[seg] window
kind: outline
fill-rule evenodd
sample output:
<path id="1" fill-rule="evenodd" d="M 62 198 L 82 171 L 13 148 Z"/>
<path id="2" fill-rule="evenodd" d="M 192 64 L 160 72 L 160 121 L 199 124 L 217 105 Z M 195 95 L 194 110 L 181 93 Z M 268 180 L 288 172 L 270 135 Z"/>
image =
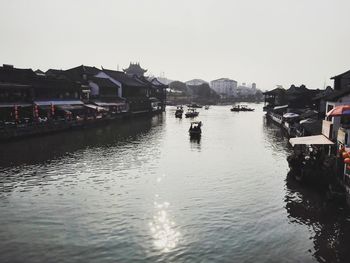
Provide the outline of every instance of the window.
<path id="1" fill-rule="evenodd" d="M 327 108 L 326 114 L 327 113 L 335 107 L 333 105 L 329 105 L 328 103 Z M 332 117 L 327 117 L 326 120 L 328 121 L 332 121 Z"/>

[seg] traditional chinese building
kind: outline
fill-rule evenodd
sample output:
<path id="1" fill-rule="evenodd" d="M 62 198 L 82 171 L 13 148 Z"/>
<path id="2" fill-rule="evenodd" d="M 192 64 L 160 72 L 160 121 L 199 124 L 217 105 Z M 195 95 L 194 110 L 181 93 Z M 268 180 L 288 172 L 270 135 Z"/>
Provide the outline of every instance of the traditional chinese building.
<path id="1" fill-rule="evenodd" d="M 125 73 L 124 72 L 106 69 L 103 69 L 101 74 L 96 75 L 102 78 L 102 73 L 112 79 L 115 83 L 119 83 L 121 88 L 121 92 L 120 96 L 126 99 L 130 107 L 130 111 L 134 113 L 143 112 L 149 112 L 151 109 L 151 103 L 149 99 L 151 92 L 151 85 L 144 83 Z"/>
<path id="2" fill-rule="evenodd" d="M 142 69 L 139 63 L 130 63 L 129 67 L 123 70 L 127 75 L 132 76 L 142 77 L 147 71 L 147 69 Z"/>

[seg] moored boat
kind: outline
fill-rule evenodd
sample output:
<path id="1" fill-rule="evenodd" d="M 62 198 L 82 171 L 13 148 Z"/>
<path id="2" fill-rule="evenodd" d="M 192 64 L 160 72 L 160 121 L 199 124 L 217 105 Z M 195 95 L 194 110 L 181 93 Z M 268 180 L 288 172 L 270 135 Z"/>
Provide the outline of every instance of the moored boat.
<path id="1" fill-rule="evenodd" d="M 187 112 L 186 111 L 185 116 L 186 118 L 191 117 L 197 117 L 199 115 L 199 111 L 198 113 L 195 109 L 191 108 L 189 108 Z"/>
<path id="2" fill-rule="evenodd" d="M 209 109 L 209 105 L 205 105 L 205 110 L 208 110 Z"/>
<path id="3" fill-rule="evenodd" d="M 194 103 L 187 105 L 187 107 L 192 108 L 200 108 L 204 107 L 200 105 L 195 103 Z"/>
<path id="4" fill-rule="evenodd" d="M 231 109 L 231 111 L 237 112 L 242 111 L 254 111 L 254 109 L 252 108 L 250 108 L 246 105 L 235 105 L 237 106 L 233 106 Z"/>

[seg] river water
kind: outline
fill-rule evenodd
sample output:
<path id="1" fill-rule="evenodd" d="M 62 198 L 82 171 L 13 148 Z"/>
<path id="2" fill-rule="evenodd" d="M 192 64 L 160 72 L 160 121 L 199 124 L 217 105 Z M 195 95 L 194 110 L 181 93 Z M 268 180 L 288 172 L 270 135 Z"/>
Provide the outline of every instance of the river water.
<path id="1" fill-rule="evenodd" d="M 29 139 L 0 145 L 0 262 L 347 262 L 350 258 L 350 217 L 347 209 L 326 200 L 320 193 L 286 181 L 288 169 L 286 157 L 290 151 L 287 141 L 282 135 L 280 129 L 264 119 L 261 104 L 249 104 L 256 112 L 230 112 L 229 106 L 213 106 L 208 110 L 201 109 L 198 119 L 203 122 L 201 141 L 190 141 L 188 134 L 190 119 L 178 119 L 174 117 L 175 108 L 169 107 L 163 115 L 139 118 L 93 129 L 76 131 Z"/>

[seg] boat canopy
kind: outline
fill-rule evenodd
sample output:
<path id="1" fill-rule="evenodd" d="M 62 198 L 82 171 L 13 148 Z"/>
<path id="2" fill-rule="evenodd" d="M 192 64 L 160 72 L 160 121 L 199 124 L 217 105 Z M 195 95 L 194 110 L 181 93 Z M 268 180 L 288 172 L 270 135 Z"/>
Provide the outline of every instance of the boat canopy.
<path id="1" fill-rule="evenodd" d="M 286 113 L 282 116 L 285 118 L 294 118 L 299 117 L 299 114 L 294 113 L 290 112 L 288 113 Z"/>
<path id="2" fill-rule="evenodd" d="M 274 110 L 284 109 L 288 108 L 288 105 L 283 105 L 281 106 L 277 106 L 272 109 Z"/>
<path id="3" fill-rule="evenodd" d="M 309 136 L 292 138 L 289 140 L 290 144 L 294 147 L 296 145 L 333 145 L 334 143 L 325 136 L 323 135 L 316 135 L 314 136 Z"/>

